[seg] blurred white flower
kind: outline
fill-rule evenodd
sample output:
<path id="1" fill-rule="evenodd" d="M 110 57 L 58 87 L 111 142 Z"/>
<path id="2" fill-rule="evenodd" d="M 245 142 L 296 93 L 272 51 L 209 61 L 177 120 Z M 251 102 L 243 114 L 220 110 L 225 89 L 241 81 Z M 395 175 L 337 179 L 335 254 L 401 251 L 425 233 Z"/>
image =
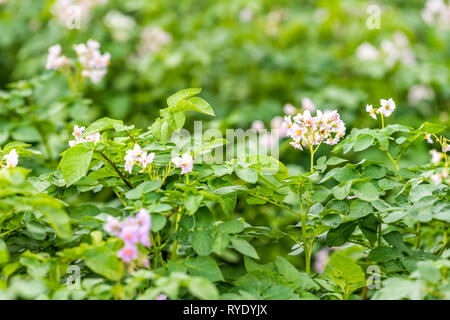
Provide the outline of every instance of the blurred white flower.
<path id="1" fill-rule="evenodd" d="M 431 162 L 435 165 L 439 164 L 440 160 L 441 161 L 443 154 L 433 149 L 428 153 L 430 153 L 432 157 Z"/>
<path id="2" fill-rule="evenodd" d="M 422 85 L 413 85 L 415 86 L 411 87 L 408 93 L 408 100 L 411 105 L 417 105 L 421 102 L 425 100 L 429 100 L 433 98 L 434 97 L 434 93 L 432 88 L 428 86 Z"/>
<path id="3" fill-rule="evenodd" d="M 356 54 L 358 58 L 362 61 L 373 61 L 379 58 L 379 52 L 374 46 L 367 42 L 363 42 L 357 49 Z"/>
<path id="4" fill-rule="evenodd" d="M 161 47 L 171 42 L 172 40 L 172 35 L 164 30 L 158 26 L 153 27 L 147 27 L 142 30 L 140 37 L 140 46 L 138 50 L 141 55 L 144 55 L 148 53 L 154 53 L 160 51 Z"/>
<path id="5" fill-rule="evenodd" d="M 10 152 L 3 157 L 6 161 L 6 167 L 9 168 L 13 168 L 17 166 L 18 165 L 19 157 L 16 151 L 16 149 L 11 149 Z"/>
<path id="6" fill-rule="evenodd" d="M 294 115 L 296 112 L 296 108 L 292 104 L 288 103 L 286 104 L 285 104 L 283 108 L 283 112 L 287 115 Z"/>
<path id="7" fill-rule="evenodd" d="M 366 107 L 366 112 L 368 112 L 371 117 L 376 120 L 377 118 L 376 114 L 376 110 L 374 110 L 372 105 L 367 104 Z"/>
<path id="8" fill-rule="evenodd" d="M 101 81 L 107 72 L 107 68 L 110 63 L 111 56 L 109 53 L 101 54 L 100 50 L 100 44 L 96 41 L 91 39 L 85 44 L 79 44 L 72 46 L 76 52 L 80 63 L 83 69 L 81 75 L 90 79 L 93 83 L 97 83 Z"/>
<path id="9" fill-rule="evenodd" d="M 111 30 L 114 39 L 119 42 L 126 42 L 129 38 L 131 34 L 131 31 L 135 28 L 136 24 L 135 20 L 132 17 L 125 15 L 119 11 L 115 10 L 110 10 L 105 16 L 103 20 L 105 25 Z"/>
<path id="10" fill-rule="evenodd" d="M 431 138 L 431 134 L 428 134 L 428 133 L 424 135 L 424 139 L 426 139 L 429 144 L 433 144 L 433 140 Z"/>
<path id="11" fill-rule="evenodd" d="M 260 120 L 257 120 L 253 121 L 251 125 L 251 129 L 255 131 L 255 132 L 259 132 L 263 130 L 264 129 L 265 129 L 264 123 Z"/>
<path id="12" fill-rule="evenodd" d="M 314 111 L 316 108 L 315 104 L 313 102 L 310 98 L 306 97 L 305 97 L 301 99 L 302 108 L 305 110 Z"/>
<path id="13" fill-rule="evenodd" d="M 253 18 L 253 10 L 247 7 L 243 9 L 239 12 L 239 17 L 240 21 L 245 22 L 250 22 Z"/>
<path id="14" fill-rule="evenodd" d="M 102 6 L 106 4 L 107 0 L 56 0 L 52 6 L 50 10 L 53 15 L 64 25 L 67 25 L 73 17 L 74 13 L 72 8 L 77 8 L 76 14 L 80 14 L 79 19 L 86 21 L 90 19 L 90 14 L 93 8 L 97 6 Z"/>
<path id="15" fill-rule="evenodd" d="M 431 26 L 436 26 L 444 30 L 450 29 L 450 3 L 446 4 L 443 0 L 428 0 L 421 14 L 423 19 L 425 23 Z"/>
<path id="16" fill-rule="evenodd" d="M 61 55 L 61 46 L 58 44 L 52 46 L 48 49 L 48 53 L 46 65 L 46 69 L 51 70 L 57 70 L 64 66 L 69 64 L 70 63 L 70 59 L 65 56 Z"/>

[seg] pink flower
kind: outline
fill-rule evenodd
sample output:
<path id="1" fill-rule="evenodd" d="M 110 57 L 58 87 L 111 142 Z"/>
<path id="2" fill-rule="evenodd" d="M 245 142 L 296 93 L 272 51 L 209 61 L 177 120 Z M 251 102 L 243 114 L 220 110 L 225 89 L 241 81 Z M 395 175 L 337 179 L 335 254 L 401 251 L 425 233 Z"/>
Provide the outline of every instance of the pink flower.
<path id="1" fill-rule="evenodd" d="M 167 300 L 167 295 L 163 294 L 161 294 L 155 299 L 158 300 Z"/>
<path id="2" fill-rule="evenodd" d="M 183 157 L 176 157 L 172 159 L 172 161 L 175 165 L 177 168 L 181 168 L 181 174 L 185 174 L 191 172 L 193 169 L 193 158 L 190 154 L 186 153 L 181 156 Z"/>
<path id="3" fill-rule="evenodd" d="M 58 44 L 55 45 L 50 47 L 48 51 L 49 52 L 47 57 L 46 68 L 47 69 L 51 70 L 55 70 L 59 69 L 65 65 L 69 64 L 71 60 L 61 54 L 61 46 Z"/>
<path id="4" fill-rule="evenodd" d="M 431 134 L 425 134 L 424 139 L 426 139 L 428 143 L 433 144 L 433 140 L 431 138 Z"/>
<path id="5" fill-rule="evenodd" d="M 329 254 L 329 249 L 326 247 L 325 247 L 320 250 L 320 251 L 316 253 L 315 257 L 314 266 L 315 271 L 320 274 L 323 273 L 324 270 L 328 260 Z"/>
<path id="6" fill-rule="evenodd" d="M 135 225 L 127 225 L 122 228 L 122 229 L 120 233 L 120 238 L 127 244 L 135 244 L 139 242 L 140 238 L 140 232 L 139 228 Z"/>
<path id="7" fill-rule="evenodd" d="M 136 246 L 131 244 L 125 244 L 125 245 L 122 249 L 117 252 L 118 257 L 122 259 L 125 263 L 129 263 L 134 260 L 137 259 L 138 255 L 138 251 Z"/>

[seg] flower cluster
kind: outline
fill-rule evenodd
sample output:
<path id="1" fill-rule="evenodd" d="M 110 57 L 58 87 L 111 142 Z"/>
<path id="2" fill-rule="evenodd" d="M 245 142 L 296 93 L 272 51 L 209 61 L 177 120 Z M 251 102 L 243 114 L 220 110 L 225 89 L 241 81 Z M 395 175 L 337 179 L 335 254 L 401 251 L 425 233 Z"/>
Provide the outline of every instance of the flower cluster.
<path id="1" fill-rule="evenodd" d="M 378 109 L 374 109 L 372 105 L 366 105 L 366 110 L 373 119 L 377 119 L 377 114 L 379 114 L 385 117 L 389 117 L 395 109 L 396 105 L 393 99 L 391 97 L 389 100 L 381 99 L 380 102 L 380 106 Z"/>
<path id="2" fill-rule="evenodd" d="M 94 7 L 106 4 L 107 0 L 57 0 L 51 8 L 51 12 L 62 24 L 66 25 L 76 19 L 87 20 L 90 18 L 90 12 Z"/>
<path id="3" fill-rule="evenodd" d="M 3 156 L 3 159 L 6 160 L 6 167 L 9 168 L 13 168 L 17 166 L 18 165 L 19 157 L 16 151 L 16 149 L 11 149 L 9 153 Z"/>
<path id="4" fill-rule="evenodd" d="M 409 41 L 407 37 L 404 33 L 400 32 L 396 32 L 393 37 L 393 39 L 384 39 L 381 43 L 379 49 L 367 42 L 362 43 L 356 50 L 356 55 L 360 61 L 375 61 L 381 58 L 388 65 L 386 66 L 393 67 L 398 61 L 404 65 L 409 65 L 414 64 L 416 60 L 413 52 L 410 48 Z"/>
<path id="5" fill-rule="evenodd" d="M 172 161 L 177 168 L 181 168 L 181 174 L 185 174 L 191 172 L 193 169 L 193 165 L 194 161 L 192 156 L 190 154 L 186 153 L 181 156 L 183 157 L 176 157 L 172 158 Z"/>
<path id="6" fill-rule="evenodd" d="M 107 70 L 107 66 L 110 64 L 110 60 L 111 56 L 109 53 L 101 54 L 99 48 L 100 50 L 100 45 L 97 41 L 90 39 L 92 40 L 88 40 L 86 44 L 79 44 L 74 46 L 74 50 L 76 51 L 79 61 L 83 69 L 81 73 L 83 77 L 89 77 L 93 83 L 99 83 L 106 74 Z"/>
<path id="7" fill-rule="evenodd" d="M 436 25 L 442 29 L 450 29 L 450 4 L 445 4 L 444 0 L 428 0 L 421 14 L 424 21 L 429 25 Z"/>
<path id="8" fill-rule="evenodd" d="M 149 213 L 146 209 L 142 208 L 136 215 L 136 218 L 128 217 L 122 222 L 112 216 L 108 216 L 106 224 L 104 226 L 105 231 L 123 240 L 124 242 L 124 247 L 116 253 L 124 262 L 129 263 L 138 258 L 138 251 L 137 244 L 141 244 L 146 247 L 151 247 L 150 235 L 151 223 L 151 217 Z"/>
<path id="9" fill-rule="evenodd" d="M 137 144 L 135 144 L 133 149 L 129 150 L 126 151 L 126 154 L 124 159 L 125 161 L 125 170 L 131 174 L 133 168 L 135 164 L 140 164 L 144 170 L 145 169 L 153 162 L 155 155 L 156 154 L 152 152 L 148 154 Z"/>
<path id="10" fill-rule="evenodd" d="M 172 38 L 171 34 L 165 31 L 160 27 L 146 27 L 142 32 L 140 36 L 141 38 L 141 44 L 139 50 L 140 54 L 143 55 L 147 53 L 154 53 L 160 51 L 161 47 L 171 42 Z"/>
<path id="11" fill-rule="evenodd" d="M 70 59 L 63 55 L 61 55 L 61 46 L 58 44 L 51 46 L 48 51 L 48 53 L 46 65 L 46 69 L 51 70 L 57 70 L 61 68 L 66 65 L 69 65 L 71 61 Z"/>
<path id="12" fill-rule="evenodd" d="M 101 137 L 99 133 L 92 134 L 85 137 L 81 137 L 85 129 L 85 127 L 79 127 L 75 124 L 74 129 L 74 130 L 72 134 L 76 140 L 72 140 L 68 142 L 70 147 L 80 143 L 91 142 L 95 143 L 96 144 L 100 141 L 100 137 Z"/>
<path id="13" fill-rule="evenodd" d="M 103 20 L 105 25 L 109 28 L 114 39 L 119 42 L 125 42 L 129 39 L 131 35 L 131 31 L 133 30 L 136 25 L 136 21 L 132 17 L 125 15 L 119 11 L 115 10 L 110 10 L 105 16 Z"/>
<path id="14" fill-rule="evenodd" d="M 410 88 L 410 89 L 408 93 L 408 100 L 410 104 L 416 106 L 420 104 L 421 102 L 432 99 L 434 97 L 434 93 L 433 89 L 429 86 L 423 85 L 415 85 Z"/>
<path id="15" fill-rule="evenodd" d="M 331 145 L 335 145 L 345 134 L 345 125 L 336 110 L 323 112 L 318 109 L 315 117 L 313 117 L 308 109 L 303 114 L 299 113 L 292 120 L 290 116 L 284 117 L 283 127 L 286 131 L 288 136 L 295 140 L 290 144 L 298 149 L 303 150 L 302 146 L 309 146 L 310 148 L 315 145 L 320 145 L 322 142 Z"/>

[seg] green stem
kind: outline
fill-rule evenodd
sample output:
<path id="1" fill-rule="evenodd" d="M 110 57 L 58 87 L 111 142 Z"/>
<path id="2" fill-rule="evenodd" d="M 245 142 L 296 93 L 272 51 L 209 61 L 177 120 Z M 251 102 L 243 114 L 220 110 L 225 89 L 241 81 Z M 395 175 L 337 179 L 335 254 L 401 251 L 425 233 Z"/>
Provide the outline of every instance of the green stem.
<path id="1" fill-rule="evenodd" d="M 132 185 L 126 178 L 113 161 L 108 158 L 102 151 L 98 151 L 102 156 L 115 170 L 124 183 L 131 189 L 133 189 L 133 187 Z"/>
<path id="2" fill-rule="evenodd" d="M 420 248 L 421 236 L 421 223 L 419 222 L 417 222 L 416 229 L 416 249 L 419 249 Z"/>
<path id="3" fill-rule="evenodd" d="M 443 245 L 441 249 L 438 254 L 439 255 L 441 255 L 445 250 L 447 246 L 448 242 L 448 235 L 447 231 L 446 226 L 444 226 L 443 237 Z"/>
<path id="4" fill-rule="evenodd" d="M 379 222 L 378 229 L 377 238 L 378 246 L 380 247 L 382 243 L 382 220 L 380 214 L 378 214 L 378 218 Z"/>
<path id="5" fill-rule="evenodd" d="M 382 131 L 384 134 L 384 118 L 383 114 L 381 114 L 381 119 L 382 127 Z"/>
<path id="6" fill-rule="evenodd" d="M 175 238 L 174 241 L 171 256 L 172 259 L 176 259 L 177 253 L 178 242 L 178 238 Z M 175 233 L 177 233 L 179 228 L 179 222 L 181 218 L 181 210 L 178 210 L 176 218 L 175 227 Z"/>

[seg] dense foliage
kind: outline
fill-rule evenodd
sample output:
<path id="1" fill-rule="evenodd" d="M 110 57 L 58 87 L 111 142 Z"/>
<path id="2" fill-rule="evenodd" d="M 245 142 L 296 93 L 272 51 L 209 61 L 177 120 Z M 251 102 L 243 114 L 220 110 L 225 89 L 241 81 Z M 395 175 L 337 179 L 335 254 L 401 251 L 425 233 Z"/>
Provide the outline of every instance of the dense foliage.
<path id="1" fill-rule="evenodd" d="M 448 8 L 444 2 L 439 12 L 423 1 L 380 1 L 382 30 L 366 28 L 368 2 L 362 1 L 153 1 L 65 1 L 0 1 L 0 84 L 0 299 L 450 299 L 448 230 L 450 222 L 448 112 L 450 107 Z M 83 7 L 80 29 L 67 28 L 66 8 L 70 3 Z M 257 144 L 243 142 L 226 130 L 252 127 L 244 133 Z M 194 120 L 201 120 L 203 135 L 196 135 Z M 265 125 L 273 130 L 266 135 Z"/>

